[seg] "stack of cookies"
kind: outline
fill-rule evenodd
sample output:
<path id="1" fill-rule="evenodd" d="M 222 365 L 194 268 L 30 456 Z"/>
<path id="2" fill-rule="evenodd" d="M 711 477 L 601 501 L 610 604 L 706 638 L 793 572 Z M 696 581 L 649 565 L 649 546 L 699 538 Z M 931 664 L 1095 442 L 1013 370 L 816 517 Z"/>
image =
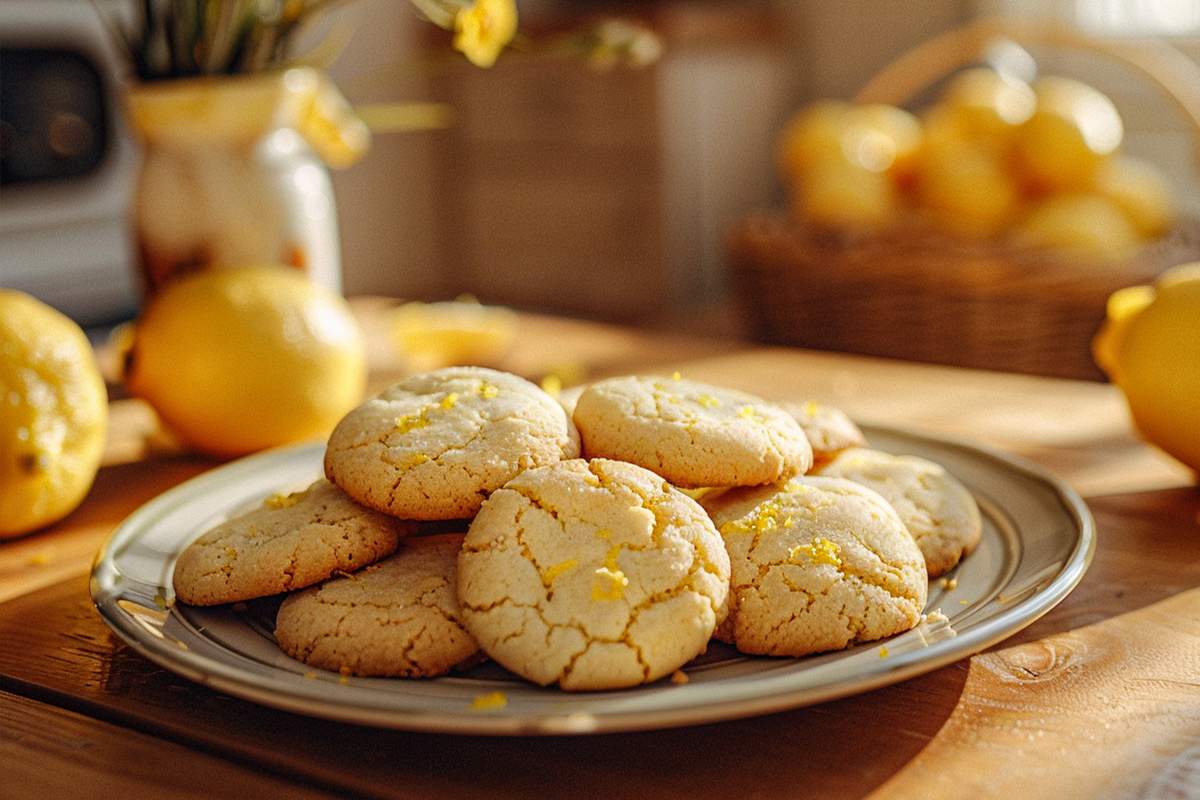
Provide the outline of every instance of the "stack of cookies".
<path id="1" fill-rule="evenodd" d="M 701 654 L 714 636 L 751 655 L 800 656 L 892 636 L 919 623 L 931 578 L 950 569 L 979 542 L 980 514 L 969 492 L 936 463 L 869 450 L 859 429 L 837 410 L 812 404 L 785 405 L 681 378 L 624 377 L 605 380 L 555 400 L 531 383 L 510 374 L 462 366 L 409 377 L 347 414 L 327 442 L 324 479 L 299 493 L 269 497 L 262 506 L 212 529 L 181 553 L 173 578 L 181 602 L 210 605 L 290 592 L 277 613 L 276 638 L 285 653 L 312 666 L 360 676 L 432 677 L 486 656 L 532 682 L 574 690 L 621 688 L 659 680 Z"/>

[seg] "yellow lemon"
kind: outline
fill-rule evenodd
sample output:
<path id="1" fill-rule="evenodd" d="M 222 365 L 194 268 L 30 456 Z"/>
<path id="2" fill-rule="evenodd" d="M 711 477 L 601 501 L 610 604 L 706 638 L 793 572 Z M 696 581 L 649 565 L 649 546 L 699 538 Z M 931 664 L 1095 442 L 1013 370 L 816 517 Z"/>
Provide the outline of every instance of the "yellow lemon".
<path id="1" fill-rule="evenodd" d="M 848 126 L 847 115 L 850 107 L 847 103 L 827 100 L 814 103 L 792 117 L 779 136 L 777 144 L 777 155 L 779 167 L 784 176 L 790 180 L 798 180 L 812 162 L 840 154 L 842 147 L 842 138 Z"/>
<path id="2" fill-rule="evenodd" d="M 57 521 L 80 504 L 94 480 L 103 450 L 107 417 L 107 395 L 90 345 L 80 327 L 59 312 L 21 292 L 0 289 L 0 539 L 18 535 Z"/>
<path id="3" fill-rule="evenodd" d="M 1108 318 L 1094 342 L 1094 353 L 1098 363 L 1125 394 L 1135 424 L 1147 439 L 1195 470 L 1200 471 L 1200 262 L 1173 268 L 1162 275 L 1155 286 L 1130 287 L 1114 294 L 1110 300 Z"/>
<path id="4" fill-rule="evenodd" d="M 942 96 L 942 107 L 962 124 L 963 128 L 974 136 L 1003 140 L 1007 140 L 1017 128 L 1028 120 L 1034 112 L 1037 100 L 1034 91 L 1024 82 L 987 68 L 975 68 L 962 71 L 950 82 Z"/>
<path id="5" fill-rule="evenodd" d="M 798 217 L 825 227 L 847 230 L 870 231 L 886 227 L 895 221 L 899 210 L 898 194 L 890 179 L 883 173 L 872 171 L 847 160 L 831 159 L 820 161 L 810 166 L 804 177 L 795 188 L 793 207 Z"/>
<path id="6" fill-rule="evenodd" d="M 1123 125 L 1118 112 L 1109 98 L 1090 86 L 1067 78 L 1045 76 L 1034 85 L 1037 101 L 1036 111 L 1017 133 L 1017 145 L 1021 163 L 1028 179 L 1035 188 L 1046 190 L 1066 190 L 1083 188 L 1089 185 L 1099 168 L 1119 147 L 1123 138 Z"/>
<path id="7" fill-rule="evenodd" d="M 126 378 L 131 391 L 149 401 L 169 428 L 198 450 L 221 456 L 233 456 L 326 434 L 362 397 L 366 380 L 365 346 L 356 322 L 343 298 L 314 284 L 301 274 L 283 267 L 268 266 L 206 271 L 170 284 L 153 301 L 136 325 Z"/>
<path id="8" fill-rule="evenodd" d="M 849 115 L 851 122 L 886 137 L 888 143 L 885 151 L 891 158 L 887 170 L 896 177 L 903 178 L 912 174 L 923 139 L 922 123 L 915 115 L 901 108 L 884 104 L 870 104 L 854 107 Z"/>
<path id="9" fill-rule="evenodd" d="M 1117 205 L 1102 196 L 1086 193 L 1053 195 L 1035 206 L 1015 230 L 1014 239 L 1023 246 L 1057 250 L 1070 255 L 1114 261 L 1128 257 L 1139 244 L 1139 237 L 1131 221 Z"/>
<path id="10" fill-rule="evenodd" d="M 995 236 L 1013 221 L 1019 202 L 1018 187 L 1005 168 L 1002 159 L 995 151 L 978 143 L 965 140 L 945 139 L 923 150 L 916 179 L 919 198 L 943 228 L 957 235 L 984 237 Z"/>
<path id="11" fill-rule="evenodd" d="M 1175 219 L 1171 193 L 1164 175 L 1153 164 L 1127 156 L 1118 156 L 1102 166 L 1095 176 L 1095 188 L 1098 193 L 1110 199 L 1124 211 L 1142 237 L 1148 239 L 1159 237 L 1169 229 Z"/>

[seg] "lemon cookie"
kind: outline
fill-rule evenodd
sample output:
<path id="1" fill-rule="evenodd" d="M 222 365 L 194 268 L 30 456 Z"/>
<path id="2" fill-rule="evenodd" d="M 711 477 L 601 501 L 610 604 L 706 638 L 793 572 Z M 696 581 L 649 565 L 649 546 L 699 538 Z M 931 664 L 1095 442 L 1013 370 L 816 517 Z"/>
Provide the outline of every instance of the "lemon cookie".
<path id="1" fill-rule="evenodd" d="M 435 677 L 473 658 L 479 647 L 462 625 L 456 590 L 456 562 L 463 536 L 452 534 L 408 538 L 396 554 L 355 573 L 336 577 L 287 597 L 278 611 L 275 636 L 283 652 L 312 666 L 346 674 L 393 677 Z"/>
<path id="2" fill-rule="evenodd" d="M 781 486 L 729 490 L 707 497 L 705 502 L 725 542 L 731 561 L 732 576 L 727 618 L 716 635 L 745 653 L 780 656 L 796 656 L 841 649 L 856 643 L 875 640 L 908 630 L 918 623 L 927 597 L 928 583 L 923 556 L 894 510 L 876 493 L 848 480 L 803 476 Z"/>
<path id="3" fill-rule="evenodd" d="M 573 416 L 582 438 L 585 455 L 624 460 L 648 468 L 680 487 L 752 485 L 772 483 L 807 470 L 812 465 L 812 448 L 797 422 L 788 413 L 754 396 L 689 380 L 630 376 L 606 380 L 590 385 L 579 398 Z"/>
<path id="4" fill-rule="evenodd" d="M 875 450 L 856 448 L 844 452 L 820 469 L 820 474 L 848 479 L 877 491 L 895 508 L 924 554 L 930 578 L 940 576 L 951 569 L 977 546 L 983 526 L 978 505 L 969 491 L 940 465 L 928 460 L 912 456 L 896 456 Z"/>
<path id="5" fill-rule="evenodd" d="M 453 367 L 413 376 L 398 383 L 352 411 L 335 428 L 325 453 L 325 474 L 361 504 L 405 519 L 430 520 L 472 517 L 488 494 L 523 470 L 578 456 L 578 437 L 563 408 L 539 388 L 514 375 L 477 367 Z"/>
<path id="6" fill-rule="evenodd" d="M 728 592 L 729 560 L 716 530 L 703 509 L 658 476 L 635 465 L 601 459 L 576 459 L 523 473 L 490 496 L 471 526 L 458 561 L 458 588 L 466 626 L 489 656 L 515 673 L 541 685 L 557 684 L 567 690 L 609 689 L 637 685 L 666 676 L 705 650 Z"/>
<path id="7" fill-rule="evenodd" d="M 260 507 L 216 526 L 183 550 L 174 568 L 173 583 L 177 598 L 192 605 L 215 605 L 266 596 L 305 587 L 329 577 L 337 570 L 355 570 L 391 554 L 412 526 L 355 504 L 346 494 L 326 480 L 319 480 L 302 492 L 268 497 Z"/>
<path id="8" fill-rule="evenodd" d="M 843 450 L 865 445 L 866 440 L 861 430 L 845 413 L 834 407 L 809 401 L 802 403 L 779 403 L 780 407 L 789 413 L 801 426 L 812 447 L 814 463 L 819 464 L 830 460 Z"/>

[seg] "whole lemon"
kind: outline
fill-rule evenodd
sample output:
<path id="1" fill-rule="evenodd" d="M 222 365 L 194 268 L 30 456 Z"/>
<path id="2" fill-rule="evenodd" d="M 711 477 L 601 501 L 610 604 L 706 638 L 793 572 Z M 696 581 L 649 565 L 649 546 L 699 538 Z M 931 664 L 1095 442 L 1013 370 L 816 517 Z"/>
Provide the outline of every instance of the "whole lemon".
<path id="1" fill-rule="evenodd" d="M 1006 141 L 1011 137 L 1016 128 L 1026 122 L 1034 112 L 1037 101 L 1034 91 L 1024 82 L 989 68 L 972 68 L 959 73 L 949 84 L 943 94 L 941 108 L 960 122 L 965 130 L 977 137 Z"/>
<path id="2" fill-rule="evenodd" d="M 1173 268 L 1162 275 L 1154 287 L 1131 287 L 1116 293 L 1110 301 L 1108 318 L 1094 342 L 1094 353 L 1098 363 L 1125 394 L 1135 424 L 1147 439 L 1195 470 L 1200 471 L 1200 262 Z"/>
<path id="3" fill-rule="evenodd" d="M 799 218 L 828 228 L 857 231 L 868 231 L 882 229 L 895 222 L 899 211 L 899 201 L 895 187 L 885 174 L 872 171 L 848 160 L 831 158 L 817 162 L 809 168 L 803 180 L 796 186 L 793 199 L 793 210 Z"/>
<path id="4" fill-rule="evenodd" d="M 1143 238 L 1152 239 L 1164 234 L 1174 222 L 1174 213 L 1172 196 L 1165 175 L 1151 163 L 1127 156 L 1117 156 L 1101 167 L 1095 177 L 1095 188 L 1098 193 L 1110 199 L 1125 212 Z"/>
<path id="5" fill-rule="evenodd" d="M 917 175 L 918 197 L 943 228 L 957 235 L 972 237 L 993 237 L 1009 225 L 1016 215 L 1019 203 L 1018 188 L 1006 169 L 1001 156 L 991 148 L 978 142 L 946 139 L 930 145 L 923 152 Z"/>
<path id="6" fill-rule="evenodd" d="M 1034 88 L 1037 100 L 1036 111 L 1021 127 L 1017 135 L 1017 145 L 1021 162 L 1027 178 L 1034 187 L 1044 190 L 1071 190 L 1087 187 L 1102 164 L 1118 150 L 1124 135 L 1123 123 L 1116 108 L 1109 98 L 1097 90 L 1078 81 L 1049 75 L 1036 82 Z"/>
<path id="7" fill-rule="evenodd" d="M 1118 261 L 1128 257 L 1138 246 L 1140 240 L 1134 225 L 1121 208 L 1107 198 L 1092 193 L 1070 193 L 1050 196 L 1036 205 L 1014 230 L 1014 240 L 1023 246 L 1052 249 L 1073 256 L 1110 261 Z"/>
<path id="8" fill-rule="evenodd" d="M 294 271 L 282 267 L 266 266 L 206 271 L 172 283 L 156 296 L 136 325 L 126 376 L 130 390 L 150 402 L 167 426 L 194 448 L 218 456 L 233 456 L 326 434 L 362 397 L 366 380 L 365 348 L 359 328 L 344 300 Z"/>
<path id="9" fill-rule="evenodd" d="M 96 474 L 104 446 L 108 397 L 90 345 L 80 327 L 59 312 L 23 293 L 0 289 L 0 538 L 15 536 L 57 521 L 77 507 L 88 491 Z"/>

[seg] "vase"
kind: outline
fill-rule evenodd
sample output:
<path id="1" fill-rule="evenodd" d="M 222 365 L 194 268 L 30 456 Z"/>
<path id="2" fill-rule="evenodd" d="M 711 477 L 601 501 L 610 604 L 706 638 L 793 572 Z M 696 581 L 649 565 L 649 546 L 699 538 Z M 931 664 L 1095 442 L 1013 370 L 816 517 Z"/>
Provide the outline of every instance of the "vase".
<path id="1" fill-rule="evenodd" d="M 317 283 L 340 293 L 341 271 L 336 207 L 327 161 L 346 166 L 365 150 L 369 135 L 332 85 L 316 70 L 301 68 L 254 75 L 162 81 L 137 86 L 128 93 L 129 116 L 144 145 L 143 160 L 135 194 L 133 220 L 139 254 L 143 289 L 147 297 L 181 274 L 209 268 L 229 268 L 278 263 L 303 271 Z"/>

